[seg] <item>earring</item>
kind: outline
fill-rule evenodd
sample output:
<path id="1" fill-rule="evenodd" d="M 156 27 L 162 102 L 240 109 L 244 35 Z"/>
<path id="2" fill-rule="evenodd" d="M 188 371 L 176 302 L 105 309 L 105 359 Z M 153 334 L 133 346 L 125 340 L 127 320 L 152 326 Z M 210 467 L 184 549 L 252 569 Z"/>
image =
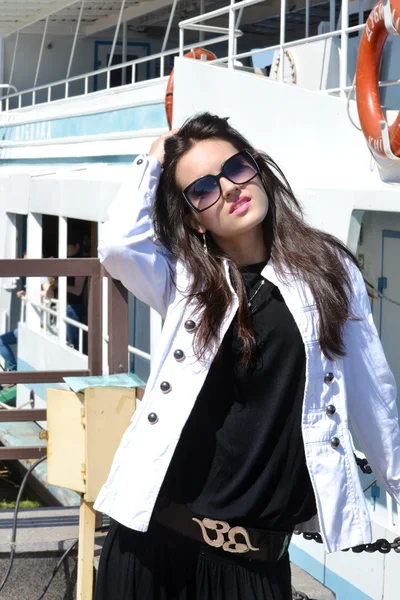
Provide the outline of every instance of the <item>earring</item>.
<path id="1" fill-rule="evenodd" d="M 207 255 L 208 253 L 208 249 L 206 235 L 207 234 L 203 233 L 203 245 L 204 251 Z"/>

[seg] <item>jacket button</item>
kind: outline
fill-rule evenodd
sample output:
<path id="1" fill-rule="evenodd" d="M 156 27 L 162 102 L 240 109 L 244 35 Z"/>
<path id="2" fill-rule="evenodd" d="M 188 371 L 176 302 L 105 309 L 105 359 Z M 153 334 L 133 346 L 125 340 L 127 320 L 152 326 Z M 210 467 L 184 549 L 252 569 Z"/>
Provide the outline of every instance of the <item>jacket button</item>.
<path id="1" fill-rule="evenodd" d="M 137 162 L 138 166 L 139 165 L 143 163 L 143 159 L 139 159 Z"/>
<path id="2" fill-rule="evenodd" d="M 329 383 L 331 383 L 334 379 L 334 374 L 331 372 L 327 372 L 329 373 L 326 373 L 324 378 L 324 382 L 328 384 Z"/>
<path id="3" fill-rule="evenodd" d="M 185 358 L 185 354 L 184 353 L 181 349 L 178 349 L 174 351 L 174 357 L 177 361 L 181 361 Z"/>
<path id="4" fill-rule="evenodd" d="M 153 412 L 148 415 L 148 421 L 152 424 L 153 424 L 157 423 L 158 419 L 158 417 L 156 413 Z"/>
<path id="5" fill-rule="evenodd" d="M 163 381 L 160 385 L 160 389 L 161 389 L 163 393 L 167 393 L 171 390 L 171 386 L 169 382 L 165 381 Z"/>
<path id="6" fill-rule="evenodd" d="M 332 448 L 336 448 L 340 445 L 340 441 L 339 438 L 335 437 L 332 437 L 331 440 L 331 444 Z"/>
<path id="7" fill-rule="evenodd" d="M 334 415 L 336 411 L 336 407 L 333 405 L 328 405 L 326 408 L 326 414 L 329 415 Z"/>
<path id="8" fill-rule="evenodd" d="M 188 331 L 190 332 L 194 330 L 196 326 L 196 323 L 192 320 L 187 320 L 184 325 L 184 328 Z"/>

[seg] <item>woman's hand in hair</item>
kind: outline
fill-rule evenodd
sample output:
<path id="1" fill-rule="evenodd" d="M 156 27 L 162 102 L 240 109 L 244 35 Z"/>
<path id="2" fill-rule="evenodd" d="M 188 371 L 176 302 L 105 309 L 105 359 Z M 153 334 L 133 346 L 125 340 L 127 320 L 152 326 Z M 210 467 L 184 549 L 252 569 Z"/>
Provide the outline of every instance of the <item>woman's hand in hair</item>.
<path id="1" fill-rule="evenodd" d="M 153 142 L 148 153 L 149 156 L 153 156 L 155 158 L 159 161 L 161 165 L 163 165 L 165 153 L 164 144 L 166 139 L 174 135 L 178 132 L 178 128 L 173 130 L 169 131 L 165 134 L 162 135 L 157 139 Z"/>

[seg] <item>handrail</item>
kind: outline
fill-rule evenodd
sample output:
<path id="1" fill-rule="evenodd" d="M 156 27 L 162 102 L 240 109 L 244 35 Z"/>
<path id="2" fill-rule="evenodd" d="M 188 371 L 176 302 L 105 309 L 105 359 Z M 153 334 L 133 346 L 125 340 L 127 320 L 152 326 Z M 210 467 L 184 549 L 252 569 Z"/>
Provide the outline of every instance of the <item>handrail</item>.
<path id="1" fill-rule="evenodd" d="M 0 373 L 0 384 L 9 383 L 17 384 L 30 383 L 57 383 L 62 381 L 64 377 L 75 376 L 102 375 L 102 282 L 103 270 L 98 259 L 86 258 L 78 259 L 10 259 L 0 260 L 0 277 L 30 277 L 53 276 L 59 277 L 72 276 L 84 276 L 89 278 L 89 285 L 88 320 L 89 324 L 88 341 L 88 369 L 76 370 L 44 371 L 16 371 Z M 46 450 L 43 446 L 0 448 L 0 460 L 10 460 L 41 457 Z M 20 420 L 44 420 L 45 415 L 43 410 L 32 409 L 20 414 Z M 10 420 L 10 411 L 0 410 L 0 422 Z M 12 412 L 14 416 L 18 411 Z"/>
<path id="2" fill-rule="evenodd" d="M 263 0 L 242 0 L 235 3 L 232 2 L 218 9 L 179 22 L 179 46 L 173 49 L 160 52 L 96 70 L 66 78 L 57 81 L 28 88 L 0 98 L 0 101 L 5 103 L 5 111 L 14 110 L 9 108 L 9 101 L 18 97 L 18 109 L 22 107 L 22 99 L 31 93 L 32 99 L 23 108 L 36 105 L 36 94 L 47 89 L 47 99 L 39 104 L 49 104 L 52 100 L 52 92 L 54 88 L 65 86 L 61 100 L 69 98 L 69 87 L 71 83 L 80 81 L 84 83 L 84 90 L 80 96 L 96 93 L 96 91 L 89 91 L 89 82 L 90 78 L 106 75 L 105 88 L 101 92 L 110 89 L 110 76 L 113 71 L 133 67 L 133 83 L 124 85 L 135 85 L 135 73 L 136 65 L 145 64 L 160 59 L 160 75 L 153 79 L 162 79 L 164 75 L 164 61 L 166 57 L 174 55 L 182 56 L 186 50 L 190 50 L 199 45 L 197 43 L 184 44 L 184 32 L 190 30 L 220 34 L 214 38 L 200 42 L 204 47 L 227 41 L 229 42 L 228 52 L 227 56 L 215 60 L 209 65 L 214 66 L 223 63 L 227 63 L 229 68 L 235 68 L 234 62 L 269 51 L 279 51 L 282 65 L 283 52 L 288 49 L 319 41 L 341 37 L 342 41 L 342 53 L 340 61 L 340 87 L 320 90 L 320 93 L 340 94 L 345 95 L 350 88 L 345 85 L 347 74 L 347 47 L 349 34 L 362 31 L 366 23 L 348 27 L 348 0 L 342 0 L 342 25 L 340 29 L 288 42 L 285 41 L 285 25 L 281 22 L 280 43 L 260 49 L 236 53 L 236 39 L 244 33 L 236 27 L 234 15 L 242 13 L 243 9 L 261 2 Z M 229 28 L 219 27 L 205 24 L 209 19 L 229 14 Z M 394 80 L 390 82 L 380 82 L 378 86 L 398 85 L 400 80 Z M 287 8 L 286 0 L 281 0 L 281 19 Z M 280 74 L 280 80 L 283 81 L 283 65 Z"/>
<path id="3" fill-rule="evenodd" d="M 130 61 L 109 66 L 83 74 L 73 76 L 49 83 L 34 87 L 28 88 L 12 94 L 7 95 L 4 99 L 0 97 L 0 100 L 4 100 L 6 104 L 6 112 L 9 108 L 9 101 L 13 98 L 19 98 L 20 101 L 19 108 L 22 107 L 21 101 L 22 97 L 28 94 L 35 94 L 43 90 L 48 90 L 48 102 L 51 102 L 51 89 L 58 86 L 66 86 L 65 92 L 68 92 L 68 87 L 70 83 L 77 81 L 85 81 L 85 95 L 88 95 L 88 80 L 92 77 L 96 77 L 103 74 L 108 74 L 106 89 L 110 89 L 110 79 L 109 75 L 112 71 L 149 62 L 160 59 L 164 62 L 164 58 L 175 54 L 178 55 L 180 51 L 180 47 L 147 56 L 134 59 Z M 208 46 L 229 40 L 229 35 L 225 34 L 202 42 L 202 46 Z M 185 45 L 184 50 L 191 50 L 198 46 L 198 42 Z M 69 98 L 68 93 L 66 93 L 64 99 Z M 31 105 L 36 105 L 34 100 Z M 238 35 L 242 35 L 241 31 Z"/>

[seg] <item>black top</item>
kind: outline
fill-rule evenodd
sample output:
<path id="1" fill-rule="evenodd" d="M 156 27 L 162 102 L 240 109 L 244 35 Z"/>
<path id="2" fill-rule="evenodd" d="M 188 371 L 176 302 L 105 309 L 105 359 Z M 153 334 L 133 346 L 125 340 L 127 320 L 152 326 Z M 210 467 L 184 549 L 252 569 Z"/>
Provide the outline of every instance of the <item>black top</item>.
<path id="1" fill-rule="evenodd" d="M 253 365 L 243 365 L 240 361 L 240 343 L 235 319 L 224 337 L 220 351 L 213 362 L 203 387 L 182 433 L 164 482 L 163 493 L 176 502 L 185 504 L 198 515 L 244 525 L 279 531 L 292 531 L 296 524 L 307 520 L 317 513 L 314 494 L 306 465 L 301 429 L 301 418 L 305 381 L 305 350 L 298 328 L 277 287 L 263 279 L 260 274 L 265 262 L 242 269 L 249 300 L 255 294 L 251 308 L 257 347 Z"/>

